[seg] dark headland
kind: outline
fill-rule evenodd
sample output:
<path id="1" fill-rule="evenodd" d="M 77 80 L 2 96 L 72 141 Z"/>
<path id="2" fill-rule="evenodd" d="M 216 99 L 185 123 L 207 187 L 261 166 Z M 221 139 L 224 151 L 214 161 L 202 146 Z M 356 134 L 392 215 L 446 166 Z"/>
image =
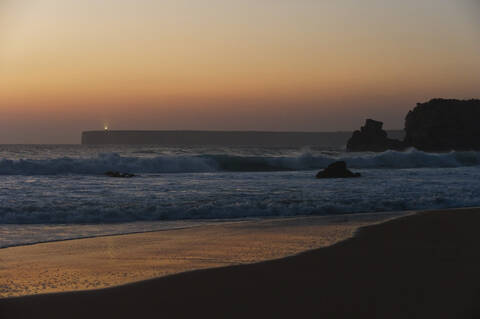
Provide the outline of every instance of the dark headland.
<path id="1" fill-rule="evenodd" d="M 433 99 L 425 103 L 418 103 L 416 107 L 405 116 L 405 138 L 401 140 L 387 136 L 387 132 L 382 129 L 383 122 L 368 119 L 360 130 L 355 131 L 347 143 L 347 151 L 367 151 L 380 152 L 388 150 L 403 150 L 412 147 L 423 151 L 434 152 L 442 152 L 454 150 L 468 151 L 473 150 L 480 150 L 480 100 L 476 99 L 467 100 L 445 99 Z"/>
<path id="2" fill-rule="evenodd" d="M 256 131 L 145 131 L 123 130 L 109 130 L 107 131 L 87 131 L 82 133 L 82 144 L 87 145 L 126 144 L 136 145 L 141 144 L 145 145 L 184 146 L 210 145 L 227 146 L 255 146 L 278 147 L 294 147 L 311 146 L 334 147 L 345 146 L 348 139 L 352 134 L 352 132 L 278 132 Z M 404 134 L 401 130 L 392 130 L 387 133 L 393 138 L 403 138 Z"/>
<path id="3" fill-rule="evenodd" d="M 82 133 L 82 144 L 88 145 L 109 144 L 144 144 L 174 146 L 216 145 L 237 146 L 293 146 L 318 145 L 322 141 L 331 142 L 333 147 L 336 142 L 346 141 L 350 135 L 350 132 L 327 133 L 291 132 L 269 132 L 239 131 L 157 131 L 110 130 L 106 131 L 88 131 Z"/>

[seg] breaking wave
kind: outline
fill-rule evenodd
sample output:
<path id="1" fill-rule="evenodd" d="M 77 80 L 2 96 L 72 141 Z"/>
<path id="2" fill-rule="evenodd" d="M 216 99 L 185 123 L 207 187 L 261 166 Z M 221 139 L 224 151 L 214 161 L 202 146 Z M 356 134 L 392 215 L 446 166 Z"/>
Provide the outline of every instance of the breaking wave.
<path id="1" fill-rule="evenodd" d="M 0 175 L 51 175 L 74 174 L 100 174 L 110 170 L 122 171 L 140 174 L 205 172 L 226 171 L 236 172 L 247 171 L 283 171 L 310 170 L 323 168 L 335 161 L 344 160 L 352 168 L 368 169 L 379 168 L 429 168 L 475 166 L 480 164 L 480 152 L 471 151 L 467 152 L 427 153 L 413 149 L 405 152 L 389 151 L 381 153 L 337 153 L 339 154 L 306 152 L 295 156 L 244 156 L 224 154 L 187 155 L 183 156 L 159 156 L 150 158 L 123 156 L 116 153 L 107 153 L 88 158 L 81 158 L 67 157 L 47 159 L 24 159 L 18 160 L 0 159 Z"/>

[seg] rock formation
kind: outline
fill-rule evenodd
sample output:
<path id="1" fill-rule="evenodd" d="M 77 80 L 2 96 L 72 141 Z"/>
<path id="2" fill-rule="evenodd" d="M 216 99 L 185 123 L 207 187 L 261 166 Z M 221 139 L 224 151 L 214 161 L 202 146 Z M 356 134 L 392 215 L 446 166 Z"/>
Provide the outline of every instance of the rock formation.
<path id="1" fill-rule="evenodd" d="M 433 99 L 426 103 L 420 103 L 406 116 L 405 125 L 406 136 L 405 143 L 420 150 L 429 151 L 472 150 L 480 150 L 480 100 L 463 100 L 441 99 Z"/>
<path id="2" fill-rule="evenodd" d="M 386 131 L 382 129 L 383 123 L 379 121 L 376 121 L 371 119 L 367 119 L 363 128 L 362 126 L 360 131 L 355 131 L 352 136 L 347 143 L 347 151 L 354 152 L 370 151 L 375 152 L 381 152 L 390 149 L 400 150 L 405 148 L 404 143 L 400 141 L 388 138 Z"/>
<path id="3" fill-rule="evenodd" d="M 407 114 L 405 121 L 405 131 L 406 135 L 404 141 L 389 139 L 386 132 L 382 128 L 382 122 L 367 119 L 365 124 L 360 131 L 355 131 L 347 143 L 347 151 L 357 152 L 362 151 L 368 151 L 381 152 L 387 150 L 401 150 L 411 147 L 424 151 L 476 150 L 480 150 L 480 100 L 476 99 L 468 100 L 440 99 L 433 99 L 425 103 L 418 103 L 416 107 Z"/>
<path id="4" fill-rule="evenodd" d="M 324 170 L 319 172 L 316 176 L 316 178 L 346 178 L 359 177 L 362 175 L 359 173 L 354 173 L 347 169 L 346 162 L 342 161 L 338 161 L 331 164 L 325 169 Z"/>
<path id="5" fill-rule="evenodd" d="M 135 177 L 136 175 L 129 173 L 124 173 L 116 171 L 108 171 L 104 173 L 106 174 L 105 175 L 109 177 L 122 178 L 128 178 Z"/>

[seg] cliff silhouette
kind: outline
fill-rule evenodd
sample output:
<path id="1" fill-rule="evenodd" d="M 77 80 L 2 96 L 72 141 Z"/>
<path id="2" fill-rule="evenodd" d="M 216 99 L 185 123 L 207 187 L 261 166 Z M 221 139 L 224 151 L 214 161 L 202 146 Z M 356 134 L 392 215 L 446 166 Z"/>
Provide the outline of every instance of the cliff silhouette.
<path id="1" fill-rule="evenodd" d="M 410 147 L 414 147 L 420 150 L 432 152 L 437 151 L 464 150 L 480 150 L 480 99 L 462 100 L 437 98 L 424 103 L 418 103 L 416 107 L 408 113 L 405 119 L 405 137 L 403 141 L 388 138 L 386 133 L 382 128 L 383 122 L 367 119 L 365 124 L 359 131 L 355 131 L 347 143 L 347 151 L 369 151 L 402 150 Z"/>

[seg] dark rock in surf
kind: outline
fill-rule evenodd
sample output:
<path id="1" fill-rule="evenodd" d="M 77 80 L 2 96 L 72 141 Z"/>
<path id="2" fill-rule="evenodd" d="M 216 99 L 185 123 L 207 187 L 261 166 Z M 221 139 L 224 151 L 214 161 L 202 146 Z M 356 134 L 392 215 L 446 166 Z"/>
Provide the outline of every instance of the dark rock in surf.
<path id="1" fill-rule="evenodd" d="M 109 177 L 120 178 L 128 178 L 135 177 L 136 175 L 128 173 L 123 173 L 116 171 L 108 171 L 104 173 L 106 174 L 105 175 Z"/>
<path id="2" fill-rule="evenodd" d="M 338 161 L 331 164 L 326 168 L 322 171 L 319 172 L 316 176 L 316 178 L 348 178 L 359 177 L 362 175 L 359 173 L 354 173 L 347 169 L 346 162 L 342 161 Z"/>
<path id="3" fill-rule="evenodd" d="M 382 129 L 383 123 L 379 121 L 376 121 L 371 119 L 367 119 L 364 126 L 359 131 L 355 131 L 352 136 L 347 143 L 347 151 L 352 152 L 362 152 L 364 151 L 381 152 L 391 149 L 397 150 L 401 150 L 405 148 L 405 144 L 399 140 L 391 139 L 387 137 L 387 132 Z"/>

